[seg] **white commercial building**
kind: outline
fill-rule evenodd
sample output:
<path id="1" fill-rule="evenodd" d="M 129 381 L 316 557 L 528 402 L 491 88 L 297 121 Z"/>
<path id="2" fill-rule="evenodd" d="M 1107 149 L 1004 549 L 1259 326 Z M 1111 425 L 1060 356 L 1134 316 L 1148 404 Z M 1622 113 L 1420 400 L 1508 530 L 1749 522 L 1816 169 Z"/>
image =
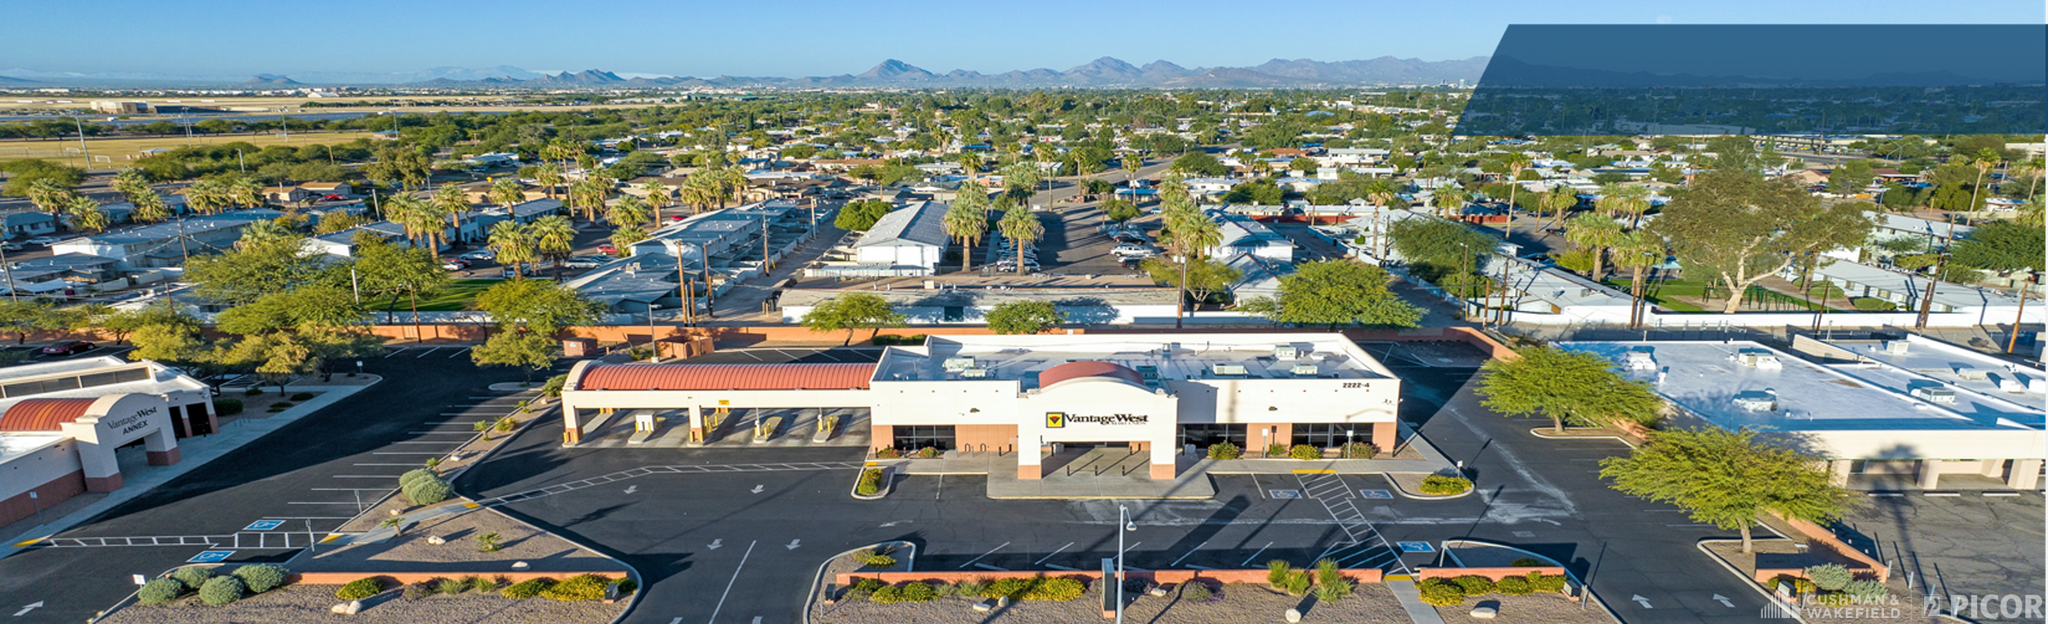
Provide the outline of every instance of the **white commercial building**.
<path id="1" fill-rule="evenodd" d="M 176 439 L 218 431 L 208 385 L 151 361 L 128 362 L 117 357 L 105 356 L 0 368 L 0 524 L 8 524 L 83 492 L 108 492 L 122 487 L 119 449 L 138 445 L 149 465 L 170 465 L 180 460 Z"/>
<path id="2" fill-rule="evenodd" d="M 950 242 L 943 221 L 949 206 L 940 202 L 924 201 L 911 204 L 885 214 L 854 243 L 855 259 L 859 264 L 888 268 L 892 275 L 929 275 L 935 273 Z"/>

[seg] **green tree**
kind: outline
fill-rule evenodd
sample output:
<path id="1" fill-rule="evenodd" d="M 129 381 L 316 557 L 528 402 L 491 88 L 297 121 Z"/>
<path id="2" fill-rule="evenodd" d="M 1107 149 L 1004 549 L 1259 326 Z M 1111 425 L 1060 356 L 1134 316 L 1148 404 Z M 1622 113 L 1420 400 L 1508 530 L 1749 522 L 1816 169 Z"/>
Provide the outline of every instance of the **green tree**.
<path id="1" fill-rule="evenodd" d="M 421 296 L 431 297 L 445 289 L 450 281 L 448 273 L 440 267 L 440 262 L 425 249 L 393 245 L 372 234 L 364 234 L 357 242 L 354 267 L 356 271 L 354 286 L 368 301 L 388 296 L 386 316 L 388 322 L 401 296 L 407 298 L 412 309 L 414 325 L 419 324 L 418 301 Z"/>
<path id="2" fill-rule="evenodd" d="M 992 307 L 985 317 L 990 330 L 998 334 L 1037 334 L 1049 329 L 1056 328 L 1065 321 L 1064 315 L 1058 311 L 1050 301 L 1025 301 L 1005 302 Z"/>
<path id="3" fill-rule="evenodd" d="M 2018 287 L 2019 304 L 2014 323 L 2014 330 L 2009 337 L 2005 352 L 2010 353 L 2016 348 L 2019 324 L 2024 320 L 2026 301 L 2032 286 L 2033 276 L 2044 269 L 2044 256 L 2048 256 L 2048 245 L 2044 245 L 2044 229 L 2038 225 L 2031 226 L 2012 221 L 1992 221 L 1976 228 L 1969 239 L 1958 242 L 1953 250 L 1952 262 L 1963 267 L 1996 272 L 2014 279 Z"/>
<path id="4" fill-rule="evenodd" d="M 622 253 L 626 253 L 626 249 L 631 246 L 647 239 L 650 235 L 644 227 L 628 225 L 615 228 L 609 239 L 612 245 Z"/>
<path id="5" fill-rule="evenodd" d="M 345 285 L 347 278 L 346 268 L 329 262 L 324 255 L 304 253 L 299 239 L 295 237 L 259 237 L 254 239 L 242 241 L 225 253 L 192 257 L 186 266 L 185 281 L 195 284 L 197 294 L 215 303 L 232 306 L 248 303 L 268 294 L 288 291 L 338 269 L 338 280 Z"/>
<path id="6" fill-rule="evenodd" d="M 1240 303 L 1238 309 L 1276 322 L 1303 325 L 1386 327 L 1416 327 L 1421 319 L 1422 311 L 1406 302 L 1388 288 L 1393 278 L 1380 268 L 1349 260 L 1338 259 L 1306 263 L 1298 266 L 1296 272 L 1281 278 L 1277 298 L 1257 297 Z"/>
<path id="7" fill-rule="evenodd" d="M 1602 215 L 1587 213 L 1575 217 L 1570 220 L 1565 235 L 1566 240 L 1576 247 L 1590 251 L 1593 263 L 1588 276 L 1595 280 L 1604 279 L 1603 263 L 1608 250 L 1618 244 L 1624 235 L 1624 230 L 1621 224 L 1613 219 Z"/>
<path id="8" fill-rule="evenodd" d="M 1175 287 L 1199 303 L 1208 301 L 1211 295 L 1228 290 L 1242 275 L 1240 271 L 1214 259 L 1199 257 L 1184 260 L 1177 257 L 1147 259 L 1140 266 L 1155 283 Z"/>
<path id="9" fill-rule="evenodd" d="M 957 202 L 948 208 L 943 217 L 943 224 L 946 234 L 961 245 L 962 272 L 970 270 L 974 246 L 986 235 L 988 228 L 988 215 L 986 210 L 969 202 Z"/>
<path id="10" fill-rule="evenodd" d="M 1179 291 L 1176 303 L 1176 328 L 1182 327 L 1189 287 L 1192 283 L 1187 272 L 1193 269 L 1193 260 L 1207 256 L 1208 251 L 1222 241 L 1220 226 L 1207 214 L 1198 209 L 1184 193 L 1173 193 L 1161 200 L 1166 205 L 1161 214 L 1164 227 L 1162 242 L 1170 255 L 1177 259 L 1181 275 L 1177 282 Z"/>
<path id="11" fill-rule="evenodd" d="M 64 320 L 50 304 L 32 300 L 9 299 L 0 301 L 0 330 L 16 334 L 18 345 L 25 344 L 27 334 L 36 330 L 60 328 L 64 326 Z"/>
<path id="12" fill-rule="evenodd" d="M 1487 409 L 1509 416 L 1541 416 L 1551 418 L 1555 432 L 1562 433 L 1566 423 L 1578 426 L 1602 426 L 1621 420 L 1645 424 L 1654 422 L 1663 403 L 1646 385 L 1623 377 L 1607 359 L 1596 354 L 1565 350 L 1547 346 L 1520 349 L 1516 357 L 1490 360 L 1483 367 L 1484 376 L 1477 391 Z"/>
<path id="13" fill-rule="evenodd" d="M 609 205 L 606 214 L 606 220 L 617 226 L 626 226 L 645 227 L 652 221 L 649 208 L 646 202 L 635 196 L 627 195 Z"/>
<path id="14" fill-rule="evenodd" d="M 1132 201 L 1119 198 L 1112 198 L 1101 202 L 1101 209 L 1105 218 L 1118 223 L 1123 223 L 1142 215 L 1141 211 Z"/>
<path id="15" fill-rule="evenodd" d="M 1044 226 L 1028 208 L 1021 204 L 1012 204 L 998 222 L 997 226 L 1005 238 L 1018 244 L 1021 253 L 1021 245 L 1035 241 L 1044 233 Z M 1021 261 L 1016 263 L 1015 269 L 1018 274 L 1023 274 L 1027 269 L 1026 263 Z"/>
<path id="16" fill-rule="evenodd" d="M 1766 514 L 1824 524 L 1839 517 L 1851 505 L 1851 493 L 1833 485 L 1822 459 L 1756 440 L 1754 432 L 1707 429 L 1658 431 L 1627 457 L 1611 457 L 1601 461 L 1601 476 L 1613 481 L 1614 489 L 1653 501 L 1670 503 L 1688 512 L 1695 521 L 1741 532 L 1743 553 L 1753 552 L 1751 531 Z"/>
<path id="17" fill-rule="evenodd" d="M 539 261 L 539 250 L 530 227 L 514 221 L 503 221 L 494 225 L 488 234 L 487 245 L 494 252 L 496 261 L 505 266 L 513 268 L 516 276 L 523 276 L 525 271 L 520 269 L 529 267 Z"/>
<path id="18" fill-rule="evenodd" d="M 843 206 L 835 219 L 835 225 L 841 229 L 852 231 L 864 231 L 872 227 L 883 216 L 896 208 L 889 202 L 882 200 L 860 200 L 851 202 Z"/>
<path id="19" fill-rule="evenodd" d="M 555 262 L 556 278 L 560 279 L 561 262 L 569 257 L 574 251 L 574 239 L 576 232 L 573 225 L 567 217 L 559 215 L 549 215 L 538 218 L 524 227 L 524 231 L 530 236 L 535 247 L 535 251 L 541 258 Z"/>
<path id="20" fill-rule="evenodd" d="M 490 200 L 497 203 L 509 211 L 511 207 L 525 201 L 525 189 L 516 179 L 504 178 L 493 181 L 488 192 Z"/>
<path id="21" fill-rule="evenodd" d="M 1865 241 L 1874 224 L 1862 213 L 1874 207 L 1859 202 L 1828 205 L 1786 181 L 1764 179 L 1760 175 L 1744 171 L 1719 169 L 1699 175 L 1691 189 L 1674 198 L 1650 228 L 1667 240 L 1688 276 L 1716 277 L 1730 290 L 1723 312 L 1736 313 L 1749 286 L 1779 272 L 1812 253 L 1857 246 Z"/>
<path id="22" fill-rule="evenodd" d="M 567 327 L 592 324 L 602 319 L 605 310 L 602 305 L 588 299 L 575 289 L 548 280 L 506 280 L 479 293 L 475 302 L 476 309 L 484 312 L 503 331 L 516 331 L 550 336 Z"/>
<path id="23" fill-rule="evenodd" d="M 472 350 L 472 361 L 480 366 L 515 366 L 522 372 L 525 383 L 530 383 L 533 372 L 547 369 L 553 365 L 557 345 L 550 336 L 530 332 L 513 331 L 495 333 Z"/>
<path id="24" fill-rule="evenodd" d="M 872 329 L 871 337 L 879 332 L 879 328 L 899 326 L 907 320 L 902 314 L 896 313 L 891 305 L 879 295 L 863 292 L 847 292 L 818 303 L 800 319 L 800 323 L 814 332 L 844 331 L 848 333 L 844 344 L 849 344 L 856 329 Z"/>
<path id="25" fill-rule="evenodd" d="M 105 231 L 109 224 L 109 218 L 98 202 L 88 197 L 82 196 L 74 196 L 64 208 L 70 217 L 70 224 L 78 230 L 94 234 Z"/>
<path id="26" fill-rule="evenodd" d="M 1229 174 L 1229 169 L 1213 156 L 1205 152 L 1195 151 L 1181 156 L 1175 159 L 1169 169 L 1206 177 L 1214 177 L 1223 176 Z"/>

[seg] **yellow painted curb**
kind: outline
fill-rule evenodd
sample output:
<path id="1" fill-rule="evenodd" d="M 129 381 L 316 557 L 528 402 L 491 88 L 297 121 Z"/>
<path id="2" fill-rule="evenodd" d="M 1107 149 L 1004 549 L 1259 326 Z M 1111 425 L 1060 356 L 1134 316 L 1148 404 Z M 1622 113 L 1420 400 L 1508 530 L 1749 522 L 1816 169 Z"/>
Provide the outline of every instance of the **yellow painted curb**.
<path id="1" fill-rule="evenodd" d="M 1387 575 L 1382 578 L 1383 581 L 1412 581 L 1413 579 L 1412 575 L 1402 574 L 1397 574 L 1393 575 Z"/>
<path id="2" fill-rule="evenodd" d="M 462 506 L 467 509 L 477 509 L 481 507 L 479 504 L 471 502 L 472 503 L 464 503 Z"/>
<path id="3" fill-rule="evenodd" d="M 342 536 L 338 534 L 331 534 L 321 539 L 321 543 L 326 543 L 331 542 Z"/>
<path id="4" fill-rule="evenodd" d="M 14 548 L 24 548 L 44 540 L 47 538 L 37 537 L 39 538 L 34 538 L 14 544 Z"/>

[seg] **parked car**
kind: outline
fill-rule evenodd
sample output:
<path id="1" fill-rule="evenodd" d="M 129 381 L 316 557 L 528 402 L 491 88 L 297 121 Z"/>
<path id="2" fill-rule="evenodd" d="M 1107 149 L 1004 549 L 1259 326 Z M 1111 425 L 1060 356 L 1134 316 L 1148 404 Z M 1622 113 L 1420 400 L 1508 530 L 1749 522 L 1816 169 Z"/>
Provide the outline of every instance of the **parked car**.
<path id="1" fill-rule="evenodd" d="M 1119 244 L 1111 250 L 1112 254 L 1122 257 L 1150 257 L 1158 255 L 1159 250 L 1149 245 L 1133 244 Z"/>
<path id="2" fill-rule="evenodd" d="M 327 200 L 344 200 L 348 198 L 343 195 L 339 194 L 327 194 L 322 197 L 322 199 Z"/>
<path id="3" fill-rule="evenodd" d="M 445 269 L 450 270 L 461 270 L 469 268 L 472 265 L 468 261 L 457 258 L 450 258 L 443 261 L 441 266 Z"/>
<path id="4" fill-rule="evenodd" d="M 45 355 L 71 355 L 89 350 L 95 347 L 94 343 L 83 341 L 69 341 L 41 348 L 41 353 Z"/>
<path id="5" fill-rule="evenodd" d="M 41 236 L 27 239 L 26 243 L 37 245 L 44 245 L 46 246 L 55 244 L 62 241 L 54 237 Z"/>
<path id="6" fill-rule="evenodd" d="M 561 261 L 560 265 L 564 268 L 579 269 L 596 268 L 613 259 L 602 256 L 578 256 Z"/>
<path id="7" fill-rule="evenodd" d="M 614 245 L 608 243 L 597 245 L 597 250 L 604 254 L 617 256 L 618 251 Z"/>
<path id="8" fill-rule="evenodd" d="M 470 252 L 459 256 L 459 259 L 470 261 L 487 261 L 494 260 L 495 256 L 495 252 L 487 249 Z"/>
<path id="9" fill-rule="evenodd" d="M 23 251 L 26 247 L 22 243 L 11 241 L 4 242 L 0 242 L 0 250 L 9 251 Z"/>

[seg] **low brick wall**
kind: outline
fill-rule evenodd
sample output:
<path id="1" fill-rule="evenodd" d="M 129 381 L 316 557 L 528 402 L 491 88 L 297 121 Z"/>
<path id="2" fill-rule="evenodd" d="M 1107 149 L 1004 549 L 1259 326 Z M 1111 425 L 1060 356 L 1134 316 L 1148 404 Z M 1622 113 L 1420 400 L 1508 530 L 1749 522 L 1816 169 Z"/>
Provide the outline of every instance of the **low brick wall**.
<path id="1" fill-rule="evenodd" d="M 1807 521 L 1778 517 L 1778 519 L 1811 541 L 1829 549 L 1842 556 L 1863 565 L 1865 569 L 1860 571 L 1874 575 L 1881 582 L 1888 581 L 1890 569 L 1880 561 L 1854 548 L 1834 535 L 1829 529 Z M 1803 577 L 1803 571 L 1796 576 Z M 1852 565 L 1850 569 L 1855 570 L 1856 566 Z M 1764 572 L 1760 568 L 1759 575 Z"/>
<path id="2" fill-rule="evenodd" d="M 1030 578 L 1039 576 L 1084 578 L 1097 582 L 1102 576 L 1101 571 L 989 571 L 840 573 L 835 576 L 835 584 L 850 585 L 853 578 L 873 578 L 889 584 L 917 581 L 937 581 L 951 583 L 966 581 L 984 582 L 1009 578 Z M 1198 579 L 1226 583 L 1265 584 L 1268 571 L 1264 569 L 1250 570 L 1159 570 L 1149 571 L 1127 570 L 1126 577 L 1149 580 L 1161 584 L 1176 584 Z M 1346 577 L 1360 583 L 1382 583 L 1382 571 L 1378 569 L 1347 569 L 1342 571 Z"/>
<path id="3" fill-rule="evenodd" d="M 514 583 L 537 578 L 546 578 L 561 580 L 587 573 L 613 579 L 627 578 L 627 572 L 618 570 L 578 572 L 495 571 L 449 571 L 429 573 L 375 573 L 353 572 L 325 572 L 295 573 L 290 576 L 291 582 L 312 585 L 342 585 L 359 579 L 372 577 L 385 579 L 388 585 L 414 583 L 436 579 L 457 579 L 470 576 L 489 578 L 501 578 Z"/>
<path id="4" fill-rule="evenodd" d="M 1415 571 L 1416 580 L 1435 578 L 1451 578 L 1463 576 L 1480 576 L 1496 581 L 1512 576 L 1521 577 L 1535 571 L 1548 576 L 1564 576 L 1564 568 L 1553 566 L 1532 566 L 1528 567 L 1486 567 L 1464 568 L 1422 568 Z"/>

